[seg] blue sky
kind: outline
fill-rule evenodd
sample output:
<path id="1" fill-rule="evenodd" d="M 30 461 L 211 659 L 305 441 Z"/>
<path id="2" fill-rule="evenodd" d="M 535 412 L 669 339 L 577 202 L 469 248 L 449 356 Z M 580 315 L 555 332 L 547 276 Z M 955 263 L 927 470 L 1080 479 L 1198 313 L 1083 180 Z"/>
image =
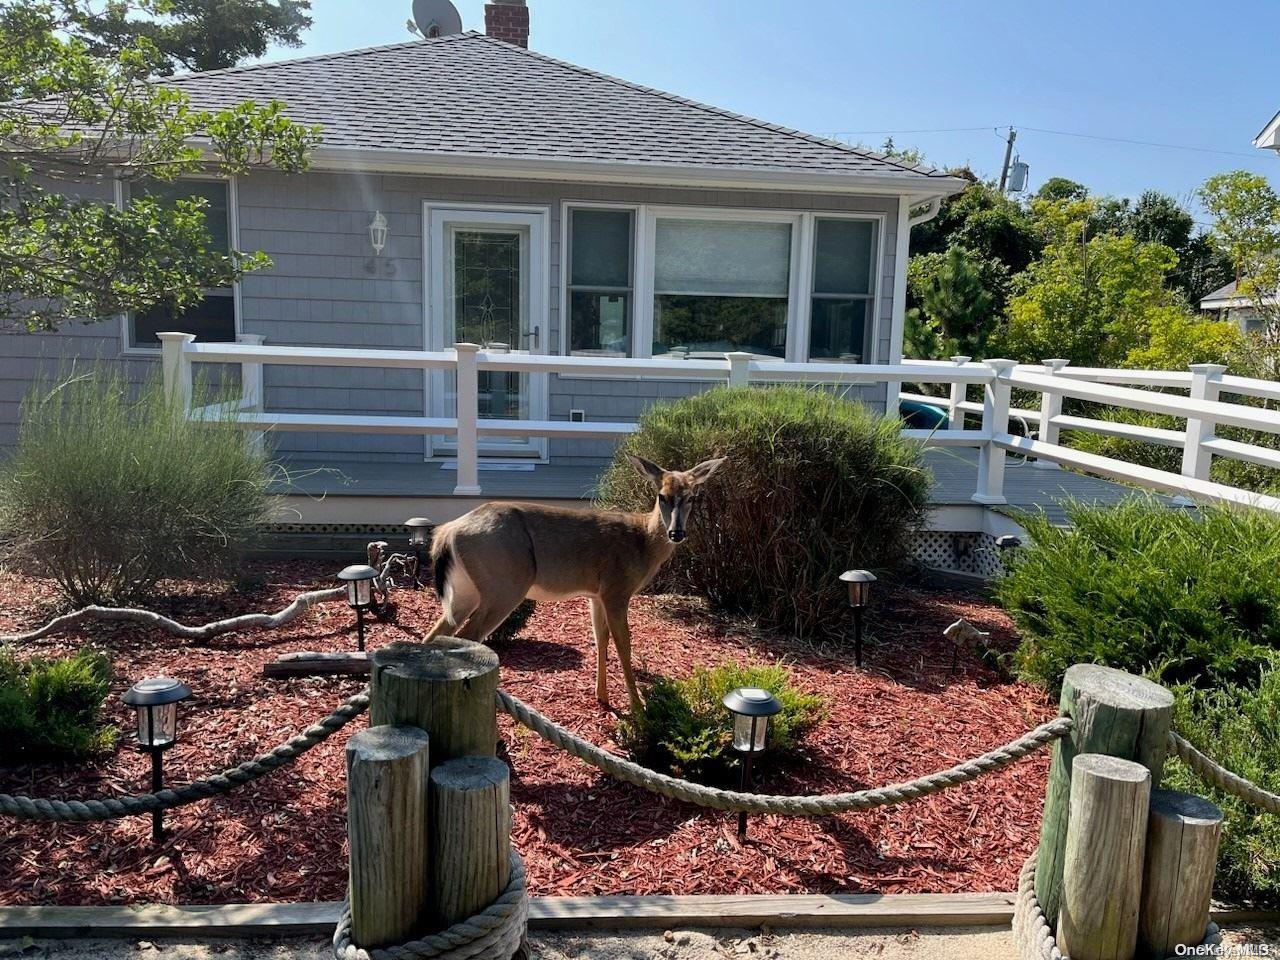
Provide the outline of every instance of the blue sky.
<path id="1" fill-rule="evenodd" d="M 1280 6 L 1272 0 L 1222 0 L 1213 4 L 1119 0 L 931 2 L 900 0 L 530 0 L 534 49 L 602 71 L 814 133 L 851 133 L 853 138 L 877 146 L 890 129 L 900 145 L 915 145 L 940 166 L 966 162 L 985 175 L 998 174 L 1005 134 L 994 127 L 1019 126 L 1017 151 L 1031 166 L 1031 187 L 1056 174 L 1080 180 L 1096 192 L 1132 196 L 1154 186 L 1186 200 L 1198 184 L 1213 173 L 1244 167 L 1267 175 L 1280 186 L 1280 157 L 1252 148 L 1251 139 L 1280 106 L 1275 59 Z M 304 52 L 324 52 L 405 40 L 411 0 L 313 0 L 315 22 Z M 1044 133 L 1041 129 L 1174 145 L 1223 153 L 1143 146 Z M 483 0 L 454 0 L 467 28 L 483 29 Z M 282 50 L 267 59 L 297 54 Z"/>

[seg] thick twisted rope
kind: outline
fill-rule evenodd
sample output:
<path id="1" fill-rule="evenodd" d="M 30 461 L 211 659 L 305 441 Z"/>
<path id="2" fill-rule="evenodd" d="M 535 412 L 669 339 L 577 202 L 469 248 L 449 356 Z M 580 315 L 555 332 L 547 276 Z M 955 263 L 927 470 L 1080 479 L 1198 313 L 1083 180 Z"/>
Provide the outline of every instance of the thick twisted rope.
<path id="1" fill-rule="evenodd" d="M 82 800 L 62 800 L 0 794 L 0 815 L 35 821 L 91 822 L 154 812 L 188 804 L 223 794 L 268 774 L 291 762 L 333 734 L 367 709 L 369 698 L 367 689 L 348 699 L 322 720 L 264 754 L 212 776 L 181 787 L 140 795 Z"/>
<path id="2" fill-rule="evenodd" d="M 1169 735 L 1170 750 L 1199 776 L 1208 782 L 1260 809 L 1275 814 L 1280 814 L 1280 795 L 1268 791 L 1237 775 L 1209 758 L 1183 737 L 1171 731 Z"/>
<path id="3" fill-rule="evenodd" d="M 1015 950 L 1019 960 L 1069 960 L 1060 950 L 1035 894 L 1035 881 L 1037 854 L 1034 850 L 1021 869 L 1012 926 Z M 1216 923 L 1209 921 L 1201 946 L 1214 946 L 1222 943 L 1222 934 Z"/>
<path id="4" fill-rule="evenodd" d="M 506 888 L 494 902 L 478 914 L 458 922 L 445 930 L 403 944 L 370 949 L 357 948 L 352 942 L 352 920 L 349 903 L 345 903 L 333 939 L 335 960 L 509 960 L 525 935 L 528 907 L 524 864 L 514 849 L 510 854 L 510 879 Z"/>
<path id="5" fill-rule="evenodd" d="M 974 779 L 1008 765 L 1066 735 L 1074 725 L 1070 717 L 1060 717 L 1038 727 L 1010 743 L 948 769 L 904 783 L 850 793 L 807 796 L 760 795 L 722 790 L 661 774 L 610 753 L 574 735 L 513 696 L 500 690 L 497 695 L 500 709 L 549 742 L 614 777 L 666 797 L 724 811 L 812 816 L 864 810 L 910 801 Z"/>
<path id="6" fill-rule="evenodd" d="M 274 614 L 254 613 L 196 626 L 188 626 L 151 611 L 141 609 L 89 606 L 55 618 L 37 629 L 15 635 L 0 635 L 0 644 L 29 642 L 67 630 L 85 621 L 132 622 L 163 630 L 172 635 L 191 640 L 206 640 L 225 633 L 255 628 L 278 628 L 294 620 L 315 604 L 339 599 L 345 595 L 342 587 L 303 593 L 285 608 Z"/>

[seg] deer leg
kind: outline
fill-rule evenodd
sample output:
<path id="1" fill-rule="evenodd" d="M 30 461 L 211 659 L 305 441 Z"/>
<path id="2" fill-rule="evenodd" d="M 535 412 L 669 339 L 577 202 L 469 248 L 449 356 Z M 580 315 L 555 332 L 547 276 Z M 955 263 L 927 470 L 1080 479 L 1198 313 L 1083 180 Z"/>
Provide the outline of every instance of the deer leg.
<path id="1" fill-rule="evenodd" d="M 596 647 L 596 695 L 599 702 L 607 707 L 609 703 L 606 675 L 606 668 L 609 638 L 609 629 L 604 605 L 600 599 L 592 597 L 590 601 L 592 624 Z"/>
<path id="2" fill-rule="evenodd" d="M 636 713 L 644 706 L 638 690 L 632 669 L 630 637 L 628 619 L 628 609 L 630 597 L 619 600 L 606 600 L 604 604 L 609 631 L 613 638 L 620 660 L 624 678 L 627 688 L 632 712 Z"/>

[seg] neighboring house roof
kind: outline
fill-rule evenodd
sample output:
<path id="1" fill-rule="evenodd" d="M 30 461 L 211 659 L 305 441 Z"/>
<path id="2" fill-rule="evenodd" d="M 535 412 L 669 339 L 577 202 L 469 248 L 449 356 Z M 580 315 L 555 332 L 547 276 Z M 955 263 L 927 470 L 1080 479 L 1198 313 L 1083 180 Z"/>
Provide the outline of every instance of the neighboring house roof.
<path id="1" fill-rule="evenodd" d="M 1254 146 L 1261 149 L 1280 149 L 1280 112 L 1277 112 L 1253 140 Z"/>
<path id="2" fill-rule="evenodd" d="M 963 188 L 963 182 L 924 165 L 913 165 L 870 151 L 754 119 L 598 73 L 473 32 L 319 56 L 179 76 L 165 81 L 185 91 L 197 107 L 227 107 L 246 100 L 284 102 L 291 119 L 323 126 L 323 143 L 316 160 L 347 161 L 385 169 L 427 161 L 518 168 L 532 166 L 589 171 L 608 168 L 637 173 L 656 169 L 710 172 L 721 179 L 750 178 L 857 182 L 920 197 L 947 195 Z"/>
<path id="3" fill-rule="evenodd" d="M 1237 282 L 1233 281 L 1212 292 L 1200 300 L 1199 305 L 1202 310 L 1212 310 L 1251 307 L 1255 305 L 1255 298 L 1237 295 Z M 1261 299 L 1264 304 L 1270 306 L 1275 304 L 1275 297 L 1265 297 Z"/>

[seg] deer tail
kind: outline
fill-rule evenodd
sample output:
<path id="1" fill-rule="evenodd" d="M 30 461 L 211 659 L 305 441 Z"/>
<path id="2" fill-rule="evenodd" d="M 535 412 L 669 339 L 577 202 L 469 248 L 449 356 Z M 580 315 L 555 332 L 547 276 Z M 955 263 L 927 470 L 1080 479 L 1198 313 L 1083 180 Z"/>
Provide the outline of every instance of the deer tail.
<path id="1" fill-rule="evenodd" d="M 447 540 L 441 539 L 433 551 L 433 579 L 435 589 L 440 600 L 444 603 L 444 595 L 450 567 L 453 560 L 453 551 Z"/>

